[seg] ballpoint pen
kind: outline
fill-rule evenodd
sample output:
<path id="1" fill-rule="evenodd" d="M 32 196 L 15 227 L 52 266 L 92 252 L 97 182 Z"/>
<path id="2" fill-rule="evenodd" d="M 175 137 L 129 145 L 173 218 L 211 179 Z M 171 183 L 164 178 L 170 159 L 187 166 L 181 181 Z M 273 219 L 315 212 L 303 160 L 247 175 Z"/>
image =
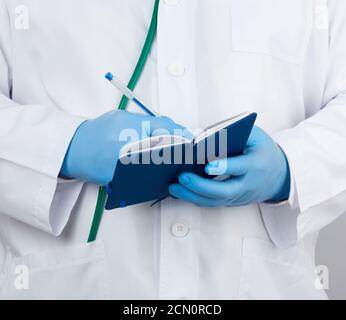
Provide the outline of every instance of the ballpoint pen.
<path id="1" fill-rule="evenodd" d="M 120 92 L 132 101 L 145 112 L 150 115 L 155 117 L 159 117 L 161 115 L 154 110 L 146 105 L 137 95 L 118 79 L 111 73 L 107 73 L 105 77 L 108 80 L 118 89 L 120 90 Z"/>

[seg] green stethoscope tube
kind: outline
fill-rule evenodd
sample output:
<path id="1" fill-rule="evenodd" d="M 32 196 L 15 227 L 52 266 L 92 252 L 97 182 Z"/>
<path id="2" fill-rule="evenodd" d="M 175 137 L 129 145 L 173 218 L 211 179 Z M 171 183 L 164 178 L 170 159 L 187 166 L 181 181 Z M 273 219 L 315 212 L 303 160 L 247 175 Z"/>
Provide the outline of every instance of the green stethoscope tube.
<path id="1" fill-rule="evenodd" d="M 138 62 L 131 78 L 128 84 L 128 89 L 134 90 L 140 78 L 145 66 L 149 56 L 155 39 L 157 28 L 158 15 L 159 7 L 159 0 L 155 0 L 154 8 L 148 33 L 141 53 Z M 93 219 L 88 239 L 88 242 L 92 242 L 96 240 L 97 235 L 103 214 L 107 197 L 106 187 L 100 187 Z M 129 100 L 126 96 L 123 96 L 120 103 L 118 107 L 119 110 L 126 110 Z"/>

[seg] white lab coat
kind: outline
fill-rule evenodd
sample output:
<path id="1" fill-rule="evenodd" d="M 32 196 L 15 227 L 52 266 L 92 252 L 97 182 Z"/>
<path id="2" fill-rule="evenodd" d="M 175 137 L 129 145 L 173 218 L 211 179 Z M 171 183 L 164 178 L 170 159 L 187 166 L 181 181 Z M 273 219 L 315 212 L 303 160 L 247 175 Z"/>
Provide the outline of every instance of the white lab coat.
<path id="1" fill-rule="evenodd" d="M 257 124 L 272 135 L 286 153 L 290 164 L 292 179 L 292 191 L 289 202 L 275 205 L 267 204 L 235 208 L 198 208 L 177 200 L 170 199 L 153 208 L 146 204 L 105 213 L 97 241 L 91 244 L 86 243 L 93 215 L 98 187 L 77 181 L 64 181 L 57 178 L 66 150 L 76 129 L 85 119 L 94 118 L 116 107 L 121 96 L 102 76 L 110 70 L 126 81 L 130 78 L 145 38 L 154 0 L 0 0 L 0 298 L 35 299 L 109 298 L 122 299 L 322 299 L 327 295 L 316 284 L 314 249 L 319 230 L 340 216 L 346 208 L 346 0 L 161 0 L 157 38 L 144 73 L 136 90 L 143 99 L 163 114 L 192 129 L 199 128 L 246 110 L 258 112 Z"/>

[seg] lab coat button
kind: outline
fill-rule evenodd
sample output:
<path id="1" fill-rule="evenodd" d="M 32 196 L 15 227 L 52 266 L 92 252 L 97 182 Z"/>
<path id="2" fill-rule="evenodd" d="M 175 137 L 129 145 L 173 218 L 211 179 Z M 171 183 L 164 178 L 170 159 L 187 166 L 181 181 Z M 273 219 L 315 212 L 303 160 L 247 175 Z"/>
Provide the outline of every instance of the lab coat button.
<path id="1" fill-rule="evenodd" d="M 171 231 L 174 237 L 179 238 L 184 238 L 189 234 L 190 230 L 190 228 L 188 224 L 180 222 L 176 223 L 174 223 L 171 228 Z"/>
<path id="2" fill-rule="evenodd" d="M 185 73 L 185 67 L 182 65 L 178 63 L 173 63 L 169 65 L 168 68 L 169 73 L 173 76 L 179 77 L 184 75 Z"/>
<path id="3" fill-rule="evenodd" d="M 176 6 L 179 2 L 179 0 L 164 0 L 164 3 L 169 6 Z"/>

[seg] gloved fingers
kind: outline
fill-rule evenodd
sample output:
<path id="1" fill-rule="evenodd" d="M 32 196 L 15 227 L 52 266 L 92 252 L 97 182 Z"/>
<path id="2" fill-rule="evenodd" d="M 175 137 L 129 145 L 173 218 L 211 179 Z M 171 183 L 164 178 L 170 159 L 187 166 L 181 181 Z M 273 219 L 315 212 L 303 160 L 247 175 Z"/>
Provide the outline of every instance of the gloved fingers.
<path id="1" fill-rule="evenodd" d="M 230 179 L 226 181 L 216 181 L 204 178 L 197 175 L 188 173 L 183 173 L 185 174 L 180 175 L 179 180 L 180 184 L 192 192 L 204 197 L 217 200 L 225 200 L 239 195 L 241 191 L 241 182 L 237 179 Z"/>
<path id="2" fill-rule="evenodd" d="M 248 191 L 244 191 L 239 195 L 232 198 L 227 201 L 227 207 L 238 207 L 248 205 L 251 203 L 252 199 L 252 193 Z"/>
<path id="3" fill-rule="evenodd" d="M 263 139 L 264 133 L 262 129 L 256 126 L 254 126 L 251 132 L 246 145 L 247 147 L 251 147 L 257 144 L 259 140 Z"/>
<path id="4" fill-rule="evenodd" d="M 151 135 L 174 134 L 174 130 L 179 131 L 177 130 L 181 130 L 185 129 L 181 126 L 175 123 L 174 121 L 167 117 L 156 117 L 158 118 L 153 118 L 151 119 L 150 128 L 150 133 Z"/>
<path id="5" fill-rule="evenodd" d="M 214 161 L 208 164 L 205 170 L 208 175 L 215 176 L 229 175 L 230 176 L 242 176 L 248 173 L 251 164 L 249 156 L 244 155 L 240 156 Z"/>
<path id="6" fill-rule="evenodd" d="M 224 202 L 225 201 L 221 200 L 210 199 L 197 194 L 187 189 L 181 185 L 179 184 L 174 184 L 169 187 L 169 191 L 172 196 L 179 199 L 193 204 L 199 207 L 208 207 L 212 208 L 217 207 L 224 206 Z"/>
<path id="7" fill-rule="evenodd" d="M 173 135 L 180 136 L 184 137 L 188 139 L 192 139 L 193 135 L 184 127 L 176 123 L 171 119 L 169 117 L 161 116 L 163 117 L 151 118 L 151 120 L 149 133 L 151 136 L 166 135 Z"/>

